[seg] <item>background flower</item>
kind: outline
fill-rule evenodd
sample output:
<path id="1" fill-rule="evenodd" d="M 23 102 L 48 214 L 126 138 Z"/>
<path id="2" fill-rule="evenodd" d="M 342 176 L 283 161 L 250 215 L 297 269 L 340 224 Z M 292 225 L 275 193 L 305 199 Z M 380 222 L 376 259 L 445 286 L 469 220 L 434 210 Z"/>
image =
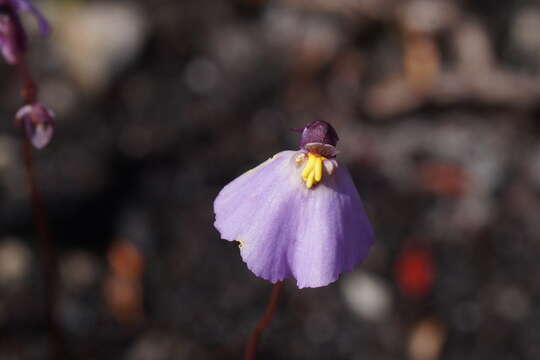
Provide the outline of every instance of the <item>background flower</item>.
<path id="1" fill-rule="evenodd" d="M 20 22 L 19 12 L 28 11 L 34 16 L 38 23 L 41 34 L 46 36 L 49 32 L 49 25 L 46 19 L 41 12 L 31 4 L 29 0 L 0 0 L 0 49 L 7 63 L 11 64 L 15 64 L 19 62 L 21 57 L 26 50 L 27 46 L 27 38 L 26 31 Z"/>
<path id="2" fill-rule="evenodd" d="M 40 103 L 33 103 L 22 107 L 16 114 L 16 121 L 18 125 L 23 127 L 28 138 L 34 147 L 38 149 L 42 149 L 51 141 L 54 131 L 54 115 L 52 111 Z"/>

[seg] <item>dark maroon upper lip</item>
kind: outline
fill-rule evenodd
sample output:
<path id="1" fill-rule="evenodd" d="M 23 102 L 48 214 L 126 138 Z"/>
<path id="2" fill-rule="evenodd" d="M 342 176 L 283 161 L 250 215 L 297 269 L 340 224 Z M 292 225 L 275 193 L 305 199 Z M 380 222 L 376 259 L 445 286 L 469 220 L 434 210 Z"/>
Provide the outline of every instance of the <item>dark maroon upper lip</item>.
<path id="1" fill-rule="evenodd" d="M 302 131 L 301 140 L 301 148 L 305 148 L 305 145 L 311 143 L 318 143 L 331 145 L 335 147 L 339 139 L 336 130 L 328 123 L 324 121 L 318 120 L 312 122 L 305 126 Z"/>

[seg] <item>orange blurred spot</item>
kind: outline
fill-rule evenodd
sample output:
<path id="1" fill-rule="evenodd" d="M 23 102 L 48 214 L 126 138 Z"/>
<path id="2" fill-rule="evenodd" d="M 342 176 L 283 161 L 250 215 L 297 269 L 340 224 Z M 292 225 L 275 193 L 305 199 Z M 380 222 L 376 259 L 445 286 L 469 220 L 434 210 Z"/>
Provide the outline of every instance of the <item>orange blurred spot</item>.
<path id="1" fill-rule="evenodd" d="M 431 251 L 426 248 L 418 246 L 406 247 L 398 257 L 395 267 L 397 282 L 402 292 L 406 295 L 413 298 L 421 298 L 428 294 L 433 285 L 435 272 L 432 255 Z"/>
<path id="2" fill-rule="evenodd" d="M 113 315 L 119 320 L 123 322 L 132 323 L 142 320 L 143 315 L 142 294 L 142 289 L 139 283 L 124 279 L 124 278 L 112 275 L 107 277 L 104 284 L 104 295 L 106 304 Z"/>
<path id="3" fill-rule="evenodd" d="M 446 339 L 446 330 L 443 324 L 438 320 L 433 318 L 421 319 L 412 329 L 408 343 L 408 348 L 409 358 L 412 360 L 435 360 L 439 359 Z"/>
<path id="4" fill-rule="evenodd" d="M 427 190 L 440 195 L 453 196 L 457 196 L 461 195 L 465 192 L 467 183 L 467 177 L 464 169 L 460 166 L 446 163 L 439 163 L 431 162 L 420 167 L 420 175 L 422 186 Z"/>
<path id="5" fill-rule="evenodd" d="M 440 57 L 436 42 L 433 37 L 427 34 L 417 33 L 408 33 L 405 37 L 405 44 L 404 65 L 406 78 L 411 88 L 419 92 L 425 92 L 430 89 L 440 73 Z"/>
<path id="6" fill-rule="evenodd" d="M 116 241 L 111 247 L 108 252 L 107 256 L 110 267 L 113 273 L 118 276 L 131 279 L 136 279 L 141 276 L 144 266 L 144 259 L 138 248 L 128 241 Z"/>
<path id="7" fill-rule="evenodd" d="M 143 319 L 143 293 L 141 281 L 144 265 L 144 259 L 143 255 L 138 248 L 128 241 L 121 240 L 114 243 L 110 248 L 107 255 L 110 271 L 105 280 L 103 291 L 106 304 L 113 315 L 120 321 L 127 323 L 136 323 Z"/>

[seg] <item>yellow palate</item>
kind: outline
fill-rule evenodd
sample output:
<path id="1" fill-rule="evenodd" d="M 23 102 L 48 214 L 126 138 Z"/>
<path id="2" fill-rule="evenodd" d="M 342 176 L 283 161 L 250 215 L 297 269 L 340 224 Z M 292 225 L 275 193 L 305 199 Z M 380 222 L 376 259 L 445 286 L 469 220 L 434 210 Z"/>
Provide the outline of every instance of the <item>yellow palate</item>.
<path id="1" fill-rule="evenodd" d="M 314 169 L 313 174 L 314 172 L 314 178 L 316 182 L 320 182 L 322 178 L 322 160 L 319 158 L 315 163 Z"/>
<path id="2" fill-rule="evenodd" d="M 307 178 L 311 171 L 313 170 L 315 162 L 315 158 L 310 152 L 309 154 L 307 163 L 302 172 L 302 178 L 305 180 L 307 180 Z"/>
<path id="3" fill-rule="evenodd" d="M 312 153 L 308 153 L 308 160 L 302 172 L 302 177 L 306 184 L 307 188 L 310 188 L 320 182 L 322 178 L 322 174 L 323 162 L 326 158 L 320 155 Z"/>

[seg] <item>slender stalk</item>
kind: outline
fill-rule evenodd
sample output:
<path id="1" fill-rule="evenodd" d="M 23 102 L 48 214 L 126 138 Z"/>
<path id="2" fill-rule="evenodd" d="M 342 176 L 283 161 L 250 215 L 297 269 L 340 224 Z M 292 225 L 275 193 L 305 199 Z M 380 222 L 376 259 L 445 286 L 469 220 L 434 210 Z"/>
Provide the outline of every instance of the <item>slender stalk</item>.
<path id="1" fill-rule="evenodd" d="M 259 321 L 256 326 L 251 335 L 245 351 L 245 360 L 255 360 L 258 340 L 262 333 L 265 328 L 267 328 L 271 320 L 276 309 L 279 298 L 282 292 L 284 282 L 280 281 L 273 285 L 272 292 L 264 315 Z"/>
<path id="2" fill-rule="evenodd" d="M 22 149 L 26 173 L 27 183 L 33 210 L 34 221 L 38 235 L 38 251 L 41 265 L 45 288 L 45 300 L 46 322 L 50 347 L 49 359 L 54 360 L 65 359 L 64 344 L 61 330 L 57 322 L 58 276 L 58 260 L 56 248 L 50 234 L 47 218 L 47 213 L 40 194 L 37 184 L 33 165 L 32 146 L 29 139 L 23 134 L 24 141 Z M 38 89 L 30 74 L 27 64 L 24 57 L 16 67 L 23 83 L 22 94 L 25 104 L 30 104 L 36 101 Z"/>
<path id="3" fill-rule="evenodd" d="M 37 98 L 38 89 L 30 74 L 26 60 L 23 56 L 17 65 L 17 69 L 20 76 L 23 84 L 22 91 L 22 95 L 24 99 L 25 104 L 29 104 L 35 102 Z"/>

